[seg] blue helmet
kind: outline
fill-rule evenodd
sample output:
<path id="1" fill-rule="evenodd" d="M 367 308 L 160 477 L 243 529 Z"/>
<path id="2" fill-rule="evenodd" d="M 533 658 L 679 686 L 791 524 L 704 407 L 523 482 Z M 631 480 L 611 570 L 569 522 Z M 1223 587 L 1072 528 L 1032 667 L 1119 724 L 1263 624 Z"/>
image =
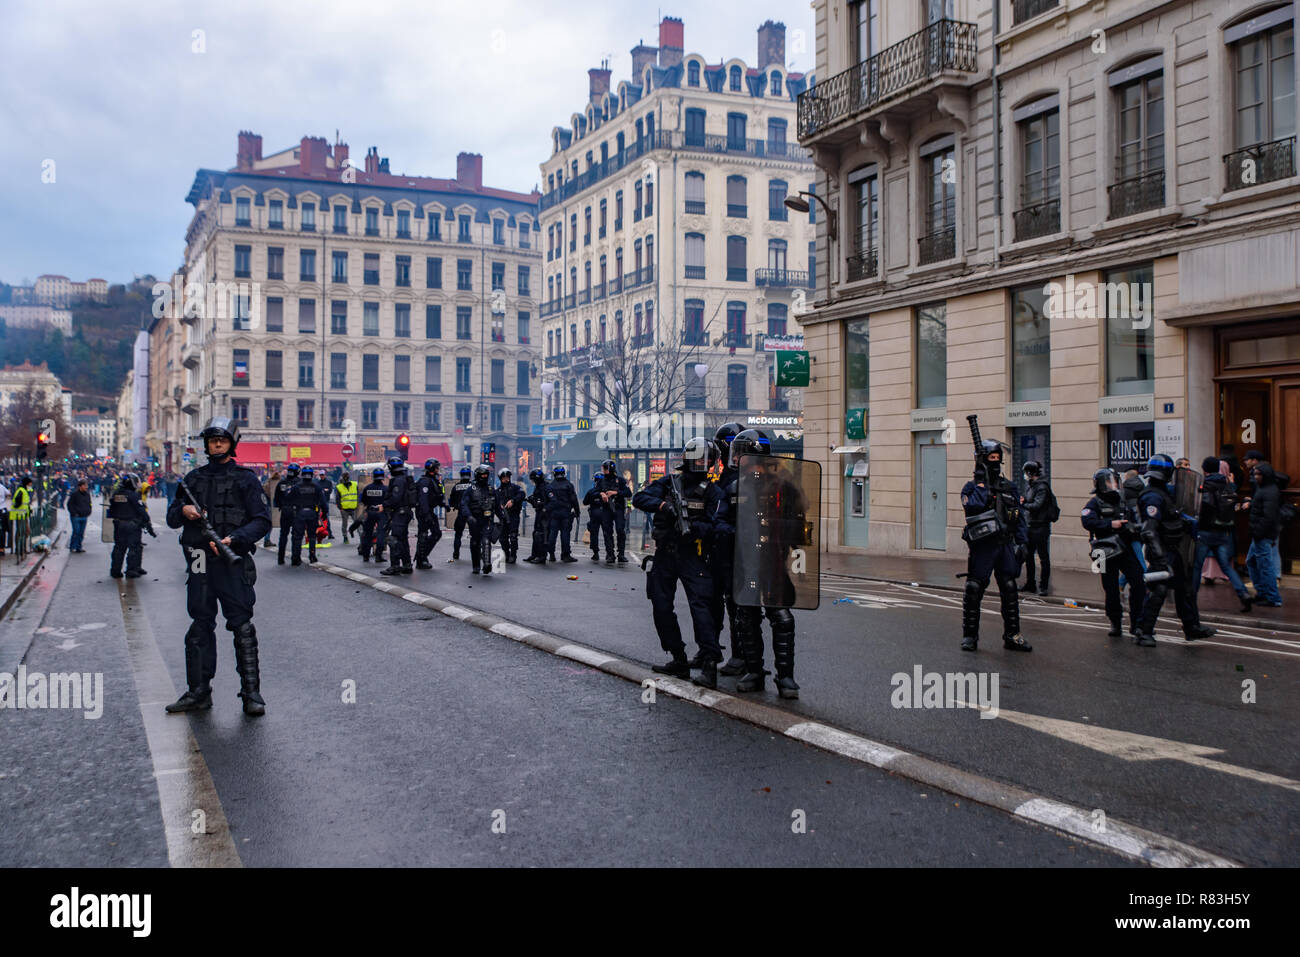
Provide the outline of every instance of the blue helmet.
<path id="1" fill-rule="evenodd" d="M 1171 457 L 1163 453 L 1157 453 L 1148 460 L 1146 474 L 1148 479 L 1161 483 L 1167 483 L 1172 480 L 1175 467 L 1175 463 Z"/>
<path id="2" fill-rule="evenodd" d="M 301 467 L 295 463 L 291 463 L 286 466 L 286 473 L 290 475 L 298 475 Z"/>
<path id="3" fill-rule="evenodd" d="M 440 463 L 435 459 L 429 458 L 424 464 L 425 471 L 436 470 L 440 467 Z"/>
<path id="4" fill-rule="evenodd" d="M 393 456 L 388 459 L 387 464 L 390 470 L 395 472 L 402 471 L 405 467 L 405 461 L 399 456 Z"/>
<path id="5" fill-rule="evenodd" d="M 469 466 L 465 466 L 461 468 L 459 473 L 462 478 L 470 478 L 472 475 L 472 471 Z"/>
<path id="6" fill-rule="evenodd" d="M 553 467 L 552 474 L 556 477 L 563 477 L 568 474 L 564 465 L 557 465 Z"/>
<path id="7" fill-rule="evenodd" d="M 314 470 L 312 467 L 308 466 L 302 468 L 300 472 L 301 477 L 305 478 L 309 478 L 314 476 Z"/>
<path id="8" fill-rule="evenodd" d="M 372 478 L 382 479 L 386 473 L 383 468 L 376 467 L 372 471 Z"/>

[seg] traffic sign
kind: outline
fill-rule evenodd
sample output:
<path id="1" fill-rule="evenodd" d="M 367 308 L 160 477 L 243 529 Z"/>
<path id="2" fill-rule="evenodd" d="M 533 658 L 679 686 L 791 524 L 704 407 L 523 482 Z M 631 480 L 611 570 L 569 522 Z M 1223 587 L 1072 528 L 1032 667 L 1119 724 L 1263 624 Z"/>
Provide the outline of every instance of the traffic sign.
<path id="1" fill-rule="evenodd" d="M 353 445 L 349 444 L 345 444 L 342 449 L 342 457 L 349 460 L 355 453 L 355 449 Z"/>

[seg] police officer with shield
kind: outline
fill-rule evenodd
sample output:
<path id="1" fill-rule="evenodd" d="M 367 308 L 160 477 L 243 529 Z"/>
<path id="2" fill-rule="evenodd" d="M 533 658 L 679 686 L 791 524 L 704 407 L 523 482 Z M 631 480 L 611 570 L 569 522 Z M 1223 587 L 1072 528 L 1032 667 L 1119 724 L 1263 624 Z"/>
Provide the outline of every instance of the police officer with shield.
<path id="1" fill-rule="evenodd" d="M 110 493 L 108 515 L 113 521 L 113 546 L 110 563 L 110 577 L 123 578 L 122 564 L 124 555 L 126 559 L 126 578 L 136 578 L 147 574 L 142 567 L 142 530 L 146 530 L 156 538 L 148 512 L 139 495 L 137 477 L 129 472 L 123 474 L 118 484 Z"/>
<path id="2" fill-rule="evenodd" d="M 529 478 L 533 485 L 533 489 L 526 499 L 533 510 L 533 529 L 530 555 L 524 561 L 531 564 L 546 564 L 547 557 L 548 524 L 546 514 L 547 484 L 543 470 L 535 467 L 529 474 Z"/>
<path id="3" fill-rule="evenodd" d="M 186 474 L 167 512 L 167 527 L 182 529 L 180 539 L 187 561 L 187 610 L 193 621 L 185 637 L 187 691 L 165 710 L 173 714 L 212 707 L 210 683 L 216 672 L 216 619 L 218 604 L 234 637 L 236 668 L 240 678 L 244 714 L 255 717 L 265 713 L 265 702 L 261 695 L 257 636 L 252 622 L 256 574 L 253 562 L 255 546 L 271 528 L 270 503 L 253 470 L 238 466 L 233 459 L 239 440 L 238 426 L 228 417 L 215 417 L 200 434 L 209 463 Z"/>
<path id="4" fill-rule="evenodd" d="M 362 525 L 358 550 L 363 562 L 369 562 L 372 551 L 375 563 L 383 562 L 387 536 L 388 517 L 385 513 L 383 504 L 386 494 L 386 487 L 384 483 L 385 471 L 381 468 L 374 468 L 372 472 L 372 481 L 362 490 L 361 499 L 365 514 Z"/>
<path id="5" fill-rule="evenodd" d="M 452 543 L 453 551 L 452 557 L 448 559 L 448 563 L 458 562 L 460 553 L 463 535 L 468 523 L 468 514 L 464 509 L 461 503 L 461 499 L 465 492 L 473 485 L 472 476 L 472 471 L 469 466 L 464 466 L 459 471 L 459 479 L 453 486 L 447 498 L 447 507 L 456 512 L 453 527 L 454 534 Z"/>
<path id="6" fill-rule="evenodd" d="M 417 544 L 415 556 L 415 567 L 424 570 L 433 568 L 427 559 L 441 536 L 436 509 L 444 506 L 444 496 L 440 473 L 440 463 L 434 459 L 428 459 L 424 464 L 424 474 L 416 482 L 417 501 L 416 510 L 417 534 Z"/>
<path id="7" fill-rule="evenodd" d="M 1131 546 L 1136 532 L 1130 525 L 1129 512 L 1123 500 L 1118 474 L 1109 468 L 1102 468 L 1093 474 L 1094 493 L 1081 512 L 1081 523 L 1090 535 L 1090 553 L 1094 570 L 1099 570 L 1105 597 L 1106 614 L 1111 623 L 1109 637 L 1120 637 L 1123 633 L 1123 603 L 1118 578 L 1123 574 L 1130 588 L 1129 607 L 1131 630 L 1136 634 L 1146 593 L 1142 568 Z"/>
<path id="8" fill-rule="evenodd" d="M 522 506 L 526 498 L 523 489 L 512 481 L 512 471 L 504 468 L 498 472 L 499 486 L 496 491 L 496 498 L 502 523 L 501 532 L 501 543 L 506 564 L 515 564 L 517 560 L 519 530 Z"/>
<path id="9" fill-rule="evenodd" d="M 417 499 L 416 489 L 402 459 L 397 455 L 387 460 L 391 478 L 383 501 L 384 511 L 388 518 L 388 542 L 390 563 L 388 568 L 381 570 L 381 575 L 390 576 L 413 573 L 409 539 L 409 526 Z"/>
<path id="10" fill-rule="evenodd" d="M 998 442 L 981 438 L 976 415 L 969 415 L 968 419 L 975 448 L 976 465 L 974 478 L 962 487 L 961 500 L 966 518 L 962 536 L 969 548 L 963 603 L 963 633 L 962 650 L 977 651 L 981 601 L 991 575 L 995 576 L 999 589 L 1004 627 L 1003 640 L 1005 650 L 1032 652 L 1032 647 L 1020 633 L 1017 580 L 1027 552 L 1028 532 L 1017 487 L 1000 474 L 1004 448 Z"/>

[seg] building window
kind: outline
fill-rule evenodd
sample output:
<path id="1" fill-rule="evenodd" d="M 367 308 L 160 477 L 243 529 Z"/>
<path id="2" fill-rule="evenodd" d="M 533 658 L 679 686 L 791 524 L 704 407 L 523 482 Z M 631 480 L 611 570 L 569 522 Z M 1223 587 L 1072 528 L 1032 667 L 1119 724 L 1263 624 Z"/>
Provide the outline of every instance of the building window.
<path id="1" fill-rule="evenodd" d="M 728 366 L 727 381 L 727 405 L 730 410 L 744 410 L 748 409 L 747 386 L 747 369 L 744 365 L 734 364 Z"/>
<path id="2" fill-rule="evenodd" d="M 1153 72 L 1117 86 L 1115 91 L 1118 153 L 1116 159 L 1115 182 L 1109 189 L 1109 216 L 1115 218 L 1162 207 L 1164 202 L 1163 102 L 1163 73 Z M 1149 64 L 1159 67 L 1161 61 L 1159 56 L 1129 69 L 1144 69 Z M 1112 80 L 1129 72 L 1125 70 L 1112 75 Z"/>
<path id="3" fill-rule="evenodd" d="M 516 405 L 516 433 L 528 433 L 530 430 L 530 407 L 527 405 Z"/>
<path id="4" fill-rule="evenodd" d="M 264 427 L 270 429 L 278 429 L 281 425 L 281 412 L 282 400 L 278 399 L 264 399 Z"/>
<path id="5" fill-rule="evenodd" d="M 706 407 L 707 393 L 706 378 L 697 374 L 694 363 L 688 363 L 685 368 L 686 372 L 685 378 L 686 382 L 684 396 L 684 405 L 687 410 L 702 410 Z"/>
<path id="6" fill-rule="evenodd" d="M 505 340 L 505 332 L 504 328 L 505 318 L 505 312 L 493 312 L 491 315 L 491 338 L 493 342 L 498 342 L 503 343 Z"/>
<path id="7" fill-rule="evenodd" d="M 1050 329 L 1045 307 L 1047 299 L 1042 283 L 1013 290 L 1011 299 L 1012 317 L 1012 401 L 1036 401 L 1050 399 Z"/>
<path id="8" fill-rule="evenodd" d="M 633 218 L 634 222 L 640 221 L 642 217 L 642 212 L 644 185 L 642 181 L 638 180 L 634 185 L 634 199 Z"/>
<path id="9" fill-rule="evenodd" d="M 730 83 L 730 90 L 733 92 L 741 92 L 741 82 L 742 72 L 739 66 L 733 65 L 730 69 L 729 73 Z"/>
<path id="10" fill-rule="evenodd" d="M 427 431 L 441 431 L 441 403 L 435 402 L 424 402 L 424 429 Z"/>
<path id="11" fill-rule="evenodd" d="M 469 340 L 472 338 L 471 327 L 471 319 L 472 311 L 471 307 L 457 307 L 456 314 L 456 334 L 458 340 Z"/>
<path id="12" fill-rule="evenodd" d="M 517 393 L 515 394 L 526 396 L 530 394 L 530 364 L 528 360 L 517 360 L 516 365 Z"/>
<path id="13" fill-rule="evenodd" d="M 774 337 L 783 337 L 787 335 L 788 321 L 788 307 L 781 303 L 769 302 L 767 310 L 767 335 Z"/>
<path id="14" fill-rule="evenodd" d="M 530 344 L 530 312 L 519 312 L 517 315 L 517 330 L 518 342 L 521 344 Z"/>
<path id="15" fill-rule="evenodd" d="M 700 84 L 700 65 L 698 61 L 693 60 L 688 62 L 687 71 L 688 85 L 692 87 L 698 87 Z"/>
<path id="16" fill-rule="evenodd" d="M 343 204 L 336 204 L 333 208 L 333 232 L 336 234 L 347 234 L 347 212 Z"/>
<path id="17" fill-rule="evenodd" d="M 1107 395 L 1138 395 L 1154 393 L 1155 375 L 1153 268 L 1150 264 L 1105 273 L 1105 302 L 1097 301 L 1097 309 L 1104 309 L 1106 317 L 1106 353 Z"/>
<path id="18" fill-rule="evenodd" d="M 398 255 L 395 259 L 395 285 L 399 287 L 410 287 L 411 283 L 410 272 L 411 260 L 410 256 Z"/>
<path id="19" fill-rule="evenodd" d="M 300 249 L 300 281 L 307 282 L 314 282 L 316 278 L 316 254 L 314 249 Z"/>
<path id="20" fill-rule="evenodd" d="M 787 256 L 788 246 L 786 240 L 776 239 L 770 239 L 769 243 L 767 268 L 771 282 L 780 285 L 786 285 L 790 278 L 787 271 Z"/>
<path id="21" fill-rule="evenodd" d="M 917 352 L 917 408 L 942 408 L 946 406 L 946 376 L 947 372 L 946 349 L 946 303 L 939 303 L 917 308 L 916 348 Z"/>
<path id="22" fill-rule="evenodd" d="M 379 211 L 377 207 L 369 207 L 364 210 L 365 218 L 365 235 L 370 236 L 379 236 L 379 227 L 378 223 L 379 215 Z"/>
<path id="23" fill-rule="evenodd" d="M 362 387 L 364 391 L 379 391 L 379 357 L 377 353 L 367 353 L 362 356 L 362 366 L 363 380 Z"/>
<path id="24" fill-rule="evenodd" d="M 457 264 L 457 290 L 472 290 L 472 260 L 466 259 L 458 259 Z"/>
<path id="25" fill-rule="evenodd" d="M 362 422 L 361 426 L 363 430 L 372 431 L 378 429 L 378 409 L 379 405 L 378 401 L 362 401 L 361 405 L 362 415 Z"/>
<path id="26" fill-rule="evenodd" d="M 364 258 L 363 279 L 364 285 L 379 285 L 379 255 L 376 253 L 365 253 Z"/>
<path id="27" fill-rule="evenodd" d="M 923 235 L 919 241 L 919 260 L 922 265 L 955 257 L 956 185 L 953 136 L 946 136 L 921 147 L 921 160 L 923 171 Z"/>
<path id="28" fill-rule="evenodd" d="M 1023 177 L 1021 186 L 1020 207 L 1014 213 L 1015 236 L 1018 241 L 1052 234 L 1060 230 L 1059 110 L 1054 108 L 1020 120 L 1019 125 Z M 1050 97 L 1047 101 L 1055 103 L 1057 97 Z M 1027 109 L 1036 108 L 1032 103 Z"/>
<path id="29" fill-rule="evenodd" d="M 493 262 L 491 265 L 491 290 L 505 290 L 505 263 L 501 262 Z"/>
<path id="30" fill-rule="evenodd" d="M 685 118 L 684 143 L 686 147 L 704 147 L 706 142 L 706 119 L 707 115 L 705 110 L 696 108 L 687 108 Z"/>
<path id="31" fill-rule="evenodd" d="M 1295 176 L 1296 94 L 1294 55 L 1294 21 L 1291 4 L 1239 24 L 1225 31 L 1225 39 L 1232 43 L 1235 65 L 1234 135 L 1237 152 L 1226 159 L 1229 189 Z M 1253 160 L 1254 177 L 1245 177 L 1245 170 L 1252 167 L 1246 160 Z"/>
<path id="32" fill-rule="evenodd" d="M 425 355 L 425 392 L 441 392 L 441 356 Z"/>
<path id="33" fill-rule="evenodd" d="M 442 289 L 442 259 L 439 257 L 426 257 L 426 288 L 433 289 Z"/>
<path id="34" fill-rule="evenodd" d="M 429 304 L 426 307 L 426 339 L 441 339 L 441 305 Z"/>
<path id="35" fill-rule="evenodd" d="M 441 225 L 442 217 L 440 212 L 430 212 L 428 215 L 428 223 L 427 240 L 441 241 Z"/>
<path id="36" fill-rule="evenodd" d="M 400 338 L 409 338 L 411 335 L 411 328 L 410 317 L 411 307 L 409 303 L 397 303 L 394 308 L 395 312 L 395 323 L 394 336 Z"/>
<path id="37" fill-rule="evenodd" d="M 727 305 L 726 317 L 727 317 L 726 337 L 723 344 L 729 349 L 744 348 L 747 344 L 745 331 L 746 321 L 746 303 L 739 301 L 729 301 Z"/>
<path id="38" fill-rule="evenodd" d="M 747 119 L 746 115 L 742 113 L 729 113 L 727 119 L 727 150 L 744 152 L 747 147 L 747 137 L 746 133 Z"/>
<path id="39" fill-rule="evenodd" d="M 331 302 L 331 335 L 347 336 L 347 302 L 343 300 L 335 300 Z"/>
<path id="40" fill-rule="evenodd" d="M 298 388 L 314 388 L 314 363 L 315 353 L 301 350 L 298 354 Z"/>
<path id="41" fill-rule="evenodd" d="M 645 196 L 644 215 L 648 218 L 653 214 L 654 198 L 654 184 L 653 180 L 647 179 L 645 186 Z"/>
<path id="42" fill-rule="evenodd" d="M 737 175 L 727 176 L 726 184 L 727 200 L 727 217 L 747 217 L 747 185 L 745 177 Z"/>
<path id="43" fill-rule="evenodd" d="M 251 295 L 236 295 L 232 297 L 233 313 L 232 328 L 237 331 L 246 331 L 251 330 Z"/>
<path id="44" fill-rule="evenodd" d="M 704 327 L 704 301 L 699 299 L 687 299 L 684 304 L 683 345 L 707 345 L 707 340 Z"/>
<path id="45" fill-rule="evenodd" d="M 267 280 L 282 280 L 284 277 L 284 251 L 282 247 L 268 247 L 267 254 Z"/>
<path id="46" fill-rule="evenodd" d="M 235 203 L 236 207 L 235 220 L 235 226 L 248 226 L 251 224 L 250 213 L 250 197 L 237 197 Z"/>
<path id="47" fill-rule="evenodd" d="M 300 429 L 314 429 L 314 411 L 315 407 L 314 400 L 297 400 L 297 427 Z"/>
<path id="48" fill-rule="evenodd" d="M 769 184 L 769 219 L 776 221 L 786 221 L 788 217 L 788 211 L 784 204 L 788 191 L 788 186 L 786 182 L 781 180 L 771 180 Z"/>
<path id="49" fill-rule="evenodd" d="M 504 431 L 504 406 L 495 404 L 490 406 L 489 415 L 489 430 L 493 432 L 499 432 Z"/>
<path id="50" fill-rule="evenodd" d="M 590 206 L 586 206 L 584 213 L 584 246 L 590 246 L 592 239 L 592 210 Z"/>
<path id="51" fill-rule="evenodd" d="M 472 405 L 469 403 L 455 403 L 455 424 L 458 429 L 467 430 L 471 428 L 471 420 Z"/>
<path id="52" fill-rule="evenodd" d="M 406 430 L 410 428 L 410 402 L 403 401 L 393 402 L 393 428 L 396 430 Z"/>
<path id="53" fill-rule="evenodd" d="M 248 387 L 250 383 L 250 370 L 249 366 L 250 356 L 250 351 L 246 349 L 234 349 L 232 356 L 232 387 Z"/>
<path id="54" fill-rule="evenodd" d="M 246 278 L 251 277 L 251 247 L 246 245 L 236 245 L 234 248 L 234 273 L 236 278 Z"/>
<path id="55" fill-rule="evenodd" d="M 530 267 L 521 265 L 517 267 L 517 294 L 522 297 L 527 297 L 531 295 L 530 286 Z M 505 287 L 503 282 L 502 288 Z"/>
<path id="56" fill-rule="evenodd" d="M 704 173 L 698 172 L 688 172 L 685 176 L 685 183 L 684 190 L 685 200 L 684 211 L 688 214 L 704 214 L 706 210 L 706 185 Z"/>
<path id="57" fill-rule="evenodd" d="M 305 232 L 315 232 L 315 217 L 316 207 L 314 203 L 304 203 L 301 207 L 301 230 Z"/>
<path id="58" fill-rule="evenodd" d="M 348 281 L 348 276 L 347 265 L 348 255 L 346 251 L 332 251 L 332 282 L 337 283 L 346 284 Z"/>
<path id="59" fill-rule="evenodd" d="M 283 297 L 268 297 L 266 304 L 266 328 L 268 332 L 283 332 Z"/>
<path id="60" fill-rule="evenodd" d="M 379 336 L 379 304 L 376 302 L 363 302 L 363 336 Z"/>
<path id="61" fill-rule="evenodd" d="M 282 352 L 278 350 L 268 350 L 265 355 L 265 388 L 282 388 Z"/>
<path id="62" fill-rule="evenodd" d="M 519 248 L 527 249 L 531 248 L 531 233 L 530 224 L 522 221 L 518 226 L 518 242 Z"/>
<path id="63" fill-rule="evenodd" d="M 471 219 L 470 215 L 460 215 L 458 218 L 458 242 L 467 243 L 471 241 L 470 229 Z"/>
<path id="64" fill-rule="evenodd" d="M 782 78 L 779 72 L 773 71 L 770 75 L 770 84 L 772 96 L 782 96 Z"/>
<path id="65" fill-rule="evenodd" d="M 456 391 L 461 392 L 467 392 L 471 391 L 471 359 L 466 357 L 458 357 L 456 360 Z"/>
<path id="66" fill-rule="evenodd" d="M 697 233 L 687 233 L 685 237 L 685 279 L 704 279 L 706 271 L 705 262 L 705 244 L 704 235 Z"/>
<path id="67" fill-rule="evenodd" d="M 347 416 L 347 404 L 346 400 L 331 400 L 329 403 L 329 428 L 336 430 L 343 429 Z"/>
<path id="68" fill-rule="evenodd" d="M 869 398 L 869 320 L 849 320 L 845 325 L 845 405 L 846 415 L 845 426 L 847 439 L 865 439 L 868 426 Z"/>
<path id="69" fill-rule="evenodd" d="M 576 251 L 577 245 L 577 214 L 575 213 L 570 216 L 570 232 L 569 251 Z"/>
<path id="70" fill-rule="evenodd" d="M 615 196 L 615 211 L 614 230 L 619 232 L 623 227 L 623 194 L 622 190 L 617 190 Z"/>
<path id="71" fill-rule="evenodd" d="M 299 303 L 298 330 L 300 334 L 307 334 L 316 332 L 315 299 L 300 299 Z"/>
<path id="72" fill-rule="evenodd" d="M 747 281 L 747 248 L 745 236 L 728 236 L 726 248 L 727 252 L 727 281 Z"/>
<path id="73" fill-rule="evenodd" d="M 268 229 L 283 229 L 283 200 L 270 200 L 268 207 Z"/>
<path id="74" fill-rule="evenodd" d="M 347 389 L 347 353 L 331 353 L 330 360 L 330 389 Z"/>
<path id="75" fill-rule="evenodd" d="M 492 359 L 490 367 L 490 389 L 493 394 L 505 394 L 505 360 L 499 359 Z"/>
<path id="76" fill-rule="evenodd" d="M 396 212 L 396 221 L 397 238 L 407 239 L 411 238 L 410 225 L 410 211 L 402 209 Z"/>

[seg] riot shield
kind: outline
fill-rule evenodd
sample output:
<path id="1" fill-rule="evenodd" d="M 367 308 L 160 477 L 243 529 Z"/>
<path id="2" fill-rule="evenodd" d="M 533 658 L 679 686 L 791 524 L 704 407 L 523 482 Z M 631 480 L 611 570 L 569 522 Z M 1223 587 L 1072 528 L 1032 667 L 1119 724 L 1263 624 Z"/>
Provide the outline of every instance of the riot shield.
<path id="1" fill-rule="evenodd" d="M 1170 489 L 1179 512 L 1194 519 L 1198 518 L 1200 509 L 1202 473 L 1189 468 L 1176 468 Z M 1186 568 L 1190 570 L 1196 553 L 1196 536 L 1188 534 L 1181 539 L 1179 550 Z"/>
<path id="2" fill-rule="evenodd" d="M 819 532 L 821 469 L 817 462 L 776 456 L 744 455 L 739 458 L 735 523 L 735 556 L 733 578 L 733 596 L 738 605 L 814 609 L 819 606 Z"/>
<path id="3" fill-rule="evenodd" d="M 108 509 L 108 503 L 101 503 L 101 542 L 111 544 L 114 542 L 114 520 L 110 517 Z"/>

